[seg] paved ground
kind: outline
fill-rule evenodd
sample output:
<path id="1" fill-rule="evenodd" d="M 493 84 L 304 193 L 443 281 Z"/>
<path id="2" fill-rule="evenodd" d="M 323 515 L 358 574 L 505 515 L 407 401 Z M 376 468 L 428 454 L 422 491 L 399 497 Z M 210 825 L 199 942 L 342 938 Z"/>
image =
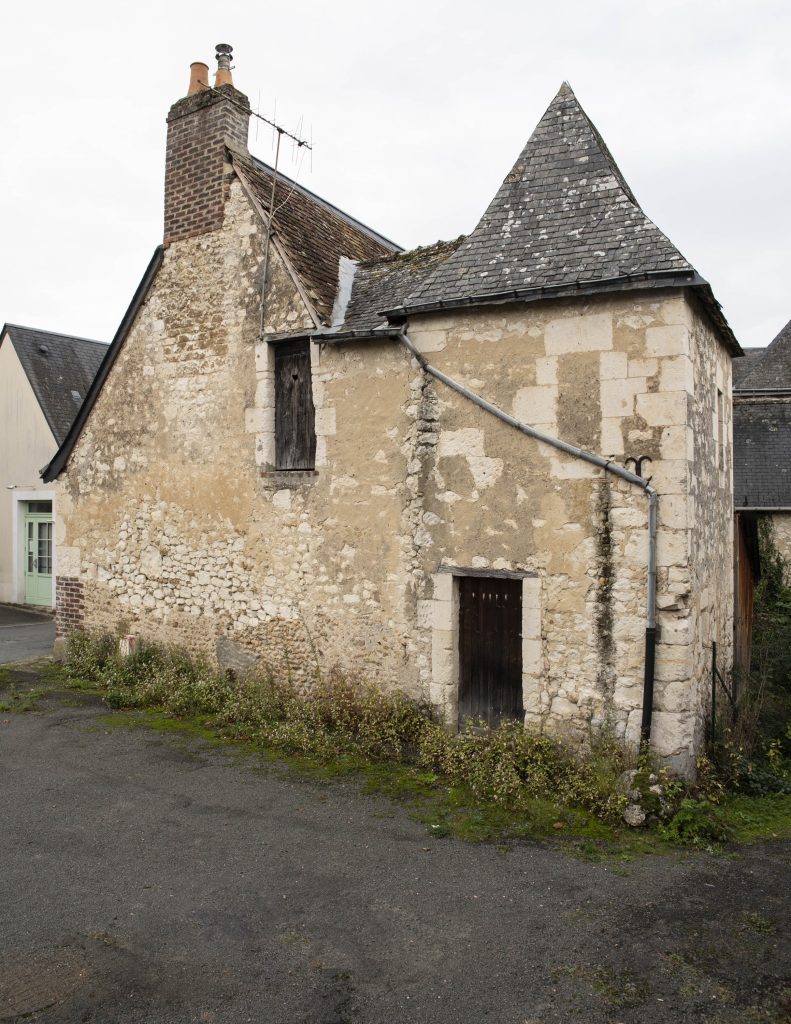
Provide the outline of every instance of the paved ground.
<path id="1" fill-rule="evenodd" d="M 0 664 L 45 657 L 51 655 L 55 634 L 55 629 L 53 619 L 46 614 L 31 612 L 17 607 L 0 604 Z"/>
<path id="2" fill-rule="evenodd" d="M 0 1018 L 50 1022 L 344 1024 L 501 1022 L 505 1024 L 707 1022 L 788 1021 L 791 1003 L 786 1002 L 789 843 L 749 848 L 730 856 L 674 854 L 623 864 L 581 861 L 548 845 L 524 843 L 503 854 L 492 846 L 433 839 L 398 806 L 360 794 L 353 783 L 310 783 L 280 771 L 234 760 L 220 750 L 148 731 L 112 728 L 95 698 L 77 707 L 52 700 L 36 713 L 0 715 Z"/>

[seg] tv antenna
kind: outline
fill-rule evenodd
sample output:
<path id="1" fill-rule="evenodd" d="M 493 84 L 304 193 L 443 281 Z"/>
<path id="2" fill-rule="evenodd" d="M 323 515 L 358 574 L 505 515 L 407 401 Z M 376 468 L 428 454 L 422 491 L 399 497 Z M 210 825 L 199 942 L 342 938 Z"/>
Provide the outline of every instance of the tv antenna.
<path id="1" fill-rule="evenodd" d="M 264 333 L 266 304 L 264 298 L 266 291 L 266 284 L 272 228 L 275 214 L 288 200 L 291 194 L 276 208 L 275 204 L 277 192 L 281 144 L 284 137 L 292 141 L 292 154 L 304 149 L 312 153 L 312 132 L 310 141 L 297 134 L 290 132 L 277 122 L 276 103 L 272 120 L 254 111 L 253 116 L 271 127 L 273 132 L 275 147 L 275 156 L 265 238 L 263 260 L 262 294 L 260 328 L 259 336 L 263 339 Z M 300 119 L 298 131 L 302 131 L 302 119 Z M 291 189 L 292 193 L 296 185 L 296 181 Z"/>

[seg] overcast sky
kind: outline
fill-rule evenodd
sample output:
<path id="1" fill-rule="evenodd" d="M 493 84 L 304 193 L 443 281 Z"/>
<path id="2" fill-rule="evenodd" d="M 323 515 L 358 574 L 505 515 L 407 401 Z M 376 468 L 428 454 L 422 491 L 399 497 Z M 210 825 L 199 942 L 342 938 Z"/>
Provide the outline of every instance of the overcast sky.
<path id="1" fill-rule="evenodd" d="M 214 43 L 234 45 L 234 82 L 264 114 L 313 136 L 312 166 L 284 150 L 283 171 L 407 248 L 455 236 L 473 228 L 564 78 L 568 80 L 610 148 L 643 208 L 711 284 L 743 346 L 766 345 L 791 317 L 791 60 L 791 4 L 786 0 L 668 0 L 650 4 L 626 0 L 566 0 L 562 3 L 521 0 L 366 0 L 267 2 L 153 1 L 5 3 L 0 18 L 5 83 L 0 98 L 2 150 L 0 320 L 110 340 L 161 235 L 166 113 L 171 103 L 186 93 L 190 62 L 201 59 L 214 68 Z M 250 151 L 266 160 L 272 157 L 271 133 L 252 125 Z"/>

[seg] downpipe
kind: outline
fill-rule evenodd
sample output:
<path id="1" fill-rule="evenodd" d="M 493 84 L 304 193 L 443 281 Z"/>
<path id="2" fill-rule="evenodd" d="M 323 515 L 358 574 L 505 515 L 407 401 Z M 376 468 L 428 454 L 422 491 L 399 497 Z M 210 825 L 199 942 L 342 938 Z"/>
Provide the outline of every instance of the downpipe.
<path id="1" fill-rule="evenodd" d="M 656 550 L 658 493 L 645 479 L 610 460 L 548 435 L 511 416 L 430 364 L 409 339 L 403 330 L 397 336 L 424 371 L 479 407 L 524 434 L 567 454 L 597 467 L 641 489 L 646 495 L 648 502 L 648 531 L 647 586 L 643 699 L 641 726 L 641 743 L 650 742 L 655 671 L 656 634 L 656 597 L 657 561 Z"/>

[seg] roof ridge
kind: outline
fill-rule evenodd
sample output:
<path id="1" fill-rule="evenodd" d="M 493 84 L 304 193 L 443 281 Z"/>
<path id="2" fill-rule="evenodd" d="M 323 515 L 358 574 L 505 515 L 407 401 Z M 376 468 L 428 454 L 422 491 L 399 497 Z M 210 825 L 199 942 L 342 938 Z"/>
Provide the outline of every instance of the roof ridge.
<path id="1" fill-rule="evenodd" d="M 762 387 L 791 386 L 791 319 L 781 329 L 771 342 L 765 347 L 761 356 L 755 360 L 755 366 L 751 367 L 739 384 L 739 389 L 746 389 L 752 386 Z M 775 380 L 778 375 L 788 380 L 787 384 L 778 385 Z M 767 374 L 774 375 L 775 379 L 772 384 L 766 384 Z"/>
<path id="2" fill-rule="evenodd" d="M 572 98 L 588 125 L 601 151 L 613 174 L 632 203 L 644 213 L 640 204 L 635 197 L 632 191 L 606 143 L 590 117 L 585 110 L 568 82 L 564 81 L 559 90 L 556 99 L 562 96 Z"/>
<path id="3" fill-rule="evenodd" d="M 384 264 L 407 260 L 420 256 L 425 256 L 435 253 L 439 253 L 446 249 L 450 252 L 455 250 L 465 239 L 467 235 L 461 234 L 456 239 L 440 240 L 424 245 L 420 245 L 384 256 L 364 261 L 358 261 L 358 267 L 372 267 Z"/>
<path id="4" fill-rule="evenodd" d="M 361 231 L 377 242 L 396 251 L 403 251 L 401 246 L 338 207 L 282 172 L 279 168 L 276 173 L 279 179 L 284 182 L 294 190 L 299 191 L 302 195 L 327 209 L 347 223 Z M 258 170 L 270 175 L 275 174 L 275 169 L 264 161 L 248 153 L 247 158 Z M 239 155 L 237 150 L 232 149 L 233 155 Z"/>
<path id="5" fill-rule="evenodd" d="M 15 323 L 5 322 L 2 329 L 2 333 L 12 329 L 28 332 L 34 334 L 62 338 L 67 340 L 85 342 L 106 347 L 109 343 L 95 339 L 88 338 L 80 336 L 38 328 L 34 328 Z"/>

